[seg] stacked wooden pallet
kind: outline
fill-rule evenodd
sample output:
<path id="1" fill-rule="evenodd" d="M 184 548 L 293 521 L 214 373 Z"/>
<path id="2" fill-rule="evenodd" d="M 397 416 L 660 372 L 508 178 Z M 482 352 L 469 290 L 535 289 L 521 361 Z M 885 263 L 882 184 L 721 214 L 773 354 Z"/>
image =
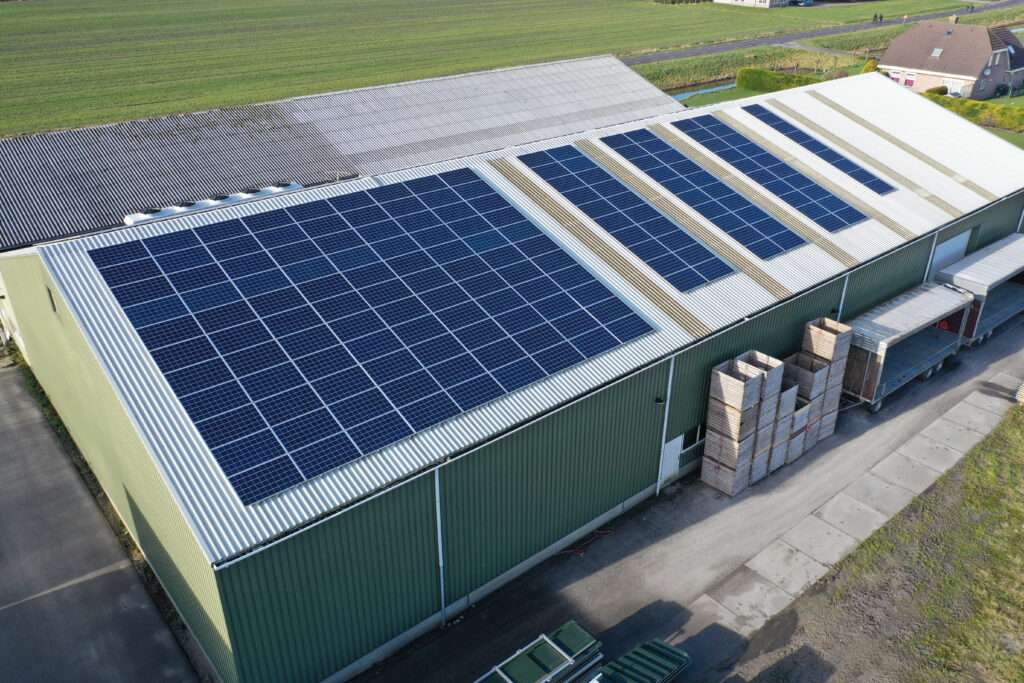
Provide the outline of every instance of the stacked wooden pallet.
<path id="1" fill-rule="evenodd" d="M 827 318 L 820 318 L 806 324 L 803 342 L 804 351 L 828 363 L 829 370 L 824 393 L 815 443 L 833 435 L 835 431 L 838 411 L 843 391 L 843 381 L 853 335 L 851 327 Z"/>
<path id="2" fill-rule="evenodd" d="M 834 434 L 852 333 L 849 327 L 825 318 L 810 321 L 805 328 L 802 350 L 782 361 L 757 351 L 749 351 L 712 369 L 702 473 L 702 481 L 732 497 L 786 464 L 796 460 L 822 440 Z"/>

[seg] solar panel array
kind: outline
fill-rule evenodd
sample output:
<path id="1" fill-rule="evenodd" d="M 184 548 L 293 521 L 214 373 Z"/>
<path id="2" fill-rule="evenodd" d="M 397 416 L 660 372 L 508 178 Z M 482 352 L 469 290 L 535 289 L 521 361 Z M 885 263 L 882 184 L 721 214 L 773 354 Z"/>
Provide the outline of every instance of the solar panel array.
<path id="1" fill-rule="evenodd" d="M 684 292 L 733 272 L 726 263 L 649 205 L 620 181 L 572 146 L 564 146 L 518 157 L 529 167 L 680 291 Z"/>
<path id="2" fill-rule="evenodd" d="M 822 159 L 880 195 L 895 191 L 894 187 L 861 166 L 831 148 L 763 106 L 758 104 L 743 106 L 744 110 Z"/>
<path id="3" fill-rule="evenodd" d="M 90 256 L 243 503 L 253 503 L 647 333 L 652 327 L 469 169 L 465 169 L 90 251 Z"/>
<path id="4" fill-rule="evenodd" d="M 649 131 L 641 130 L 605 137 L 602 141 L 703 216 L 762 259 L 767 259 L 806 243 L 803 239 L 784 225 Z"/>
<path id="5" fill-rule="evenodd" d="M 676 127 L 815 222 L 829 232 L 835 232 L 867 219 L 865 215 L 812 180 L 713 116 L 704 115 L 673 123 Z"/>

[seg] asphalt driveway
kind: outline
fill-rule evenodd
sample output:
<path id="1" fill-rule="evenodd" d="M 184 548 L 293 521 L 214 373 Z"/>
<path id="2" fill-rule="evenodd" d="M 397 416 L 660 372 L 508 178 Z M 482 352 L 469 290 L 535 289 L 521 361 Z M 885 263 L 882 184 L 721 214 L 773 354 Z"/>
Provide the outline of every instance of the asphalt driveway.
<path id="1" fill-rule="evenodd" d="M 196 681 L 196 676 L 92 497 L 59 444 L 32 397 L 26 391 L 17 368 L 0 368 L 0 680 L 50 683 Z"/>

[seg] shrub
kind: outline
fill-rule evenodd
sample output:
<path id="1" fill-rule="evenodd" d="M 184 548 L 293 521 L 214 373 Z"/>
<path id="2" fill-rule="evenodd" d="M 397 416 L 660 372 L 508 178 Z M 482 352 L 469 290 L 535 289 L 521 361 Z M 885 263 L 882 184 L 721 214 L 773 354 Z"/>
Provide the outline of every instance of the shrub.
<path id="1" fill-rule="evenodd" d="M 1024 107 L 1018 107 L 984 102 L 962 98 L 953 98 L 925 92 L 924 97 L 977 124 L 1017 132 L 1024 132 Z"/>
<path id="2" fill-rule="evenodd" d="M 948 95 L 948 87 L 944 85 L 940 85 L 927 89 L 926 92 L 930 94 L 941 95 Z"/>
<path id="3" fill-rule="evenodd" d="M 748 67 L 740 69 L 737 73 L 736 82 L 737 87 L 760 92 L 772 92 L 816 83 L 820 82 L 818 78 L 806 75 L 781 73 Z"/>
<path id="4" fill-rule="evenodd" d="M 1009 85 L 1005 84 L 999 84 L 995 89 L 994 96 L 999 97 L 1006 96 L 1009 92 Z"/>
<path id="5" fill-rule="evenodd" d="M 860 73 L 871 73 L 876 71 L 878 67 L 878 60 L 871 57 L 865 64 Z"/>

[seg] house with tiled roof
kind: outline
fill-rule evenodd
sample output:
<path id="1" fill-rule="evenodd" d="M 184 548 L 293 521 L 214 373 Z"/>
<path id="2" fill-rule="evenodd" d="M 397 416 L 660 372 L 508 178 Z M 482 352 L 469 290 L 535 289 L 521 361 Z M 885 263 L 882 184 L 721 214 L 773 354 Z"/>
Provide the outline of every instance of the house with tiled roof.
<path id="1" fill-rule="evenodd" d="M 887 72 L 893 80 L 918 92 L 945 85 L 950 94 L 977 99 L 985 99 L 1024 87 L 1024 47 L 1015 35 L 1006 28 L 992 28 L 948 22 L 930 21 L 916 25 L 892 41 L 880 62 L 880 70 Z"/>

